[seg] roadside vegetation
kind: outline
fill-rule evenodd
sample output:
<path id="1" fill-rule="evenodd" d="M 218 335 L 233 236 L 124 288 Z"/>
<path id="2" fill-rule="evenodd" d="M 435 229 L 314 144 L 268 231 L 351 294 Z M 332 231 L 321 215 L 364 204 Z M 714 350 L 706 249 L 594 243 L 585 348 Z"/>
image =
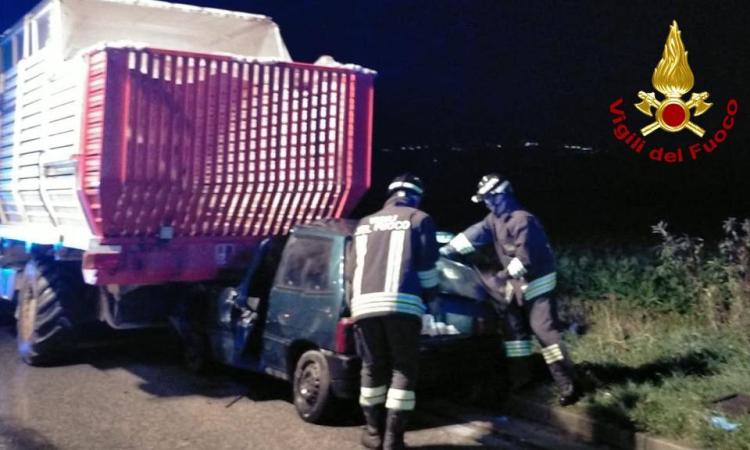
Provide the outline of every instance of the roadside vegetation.
<path id="1" fill-rule="evenodd" d="M 750 395 L 750 220 L 729 219 L 723 225 L 723 236 L 718 243 L 709 245 L 699 238 L 674 235 L 663 222 L 652 228 L 661 242 L 653 248 L 612 249 L 605 246 L 594 249 L 558 249 L 559 271 L 561 275 L 560 291 L 566 309 L 562 316 L 584 328 L 585 333 L 577 337 L 572 332 L 569 341 L 572 354 L 594 389 L 577 405 L 594 417 L 632 426 L 636 429 L 689 442 L 701 448 L 750 450 L 750 413 L 732 414 L 721 410 L 717 400 L 735 394 Z M 712 416 L 723 416 L 740 427 L 733 431 L 727 431 L 711 425 Z"/>

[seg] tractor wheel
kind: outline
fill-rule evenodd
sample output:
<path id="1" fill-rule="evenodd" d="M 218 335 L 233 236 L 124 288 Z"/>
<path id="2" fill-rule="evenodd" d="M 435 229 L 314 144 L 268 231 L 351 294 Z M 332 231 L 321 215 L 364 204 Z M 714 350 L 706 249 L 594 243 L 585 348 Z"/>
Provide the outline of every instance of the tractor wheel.
<path id="1" fill-rule="evenodd" d="M 77 337 L 77 332 L 81 324 L 88 321 L 94 313 L 95 297 L 95 290 L 85 284 L 81 276 L 80 262 L 59 262 L 47 257 L 30 260 L 26 265 L 23 272 L 23 283 L 18 298 L 17 342 L 19 354 L 24 361 L 31 365 L 46 365 L 64 361 L 69 356 L 74 347 Z"/>
<path id="2" fill-rule="evenodd" d="M 304 421 L 312 423 L 319 423 L 326 418 L 333 405 L 335 399 L 330 390 L 330 374 L 326 358 L 320 351 L 311 350 L 304 353 L 297 362 L 293 382 L 293 394 L 295 407 L 299 415 Z"/>

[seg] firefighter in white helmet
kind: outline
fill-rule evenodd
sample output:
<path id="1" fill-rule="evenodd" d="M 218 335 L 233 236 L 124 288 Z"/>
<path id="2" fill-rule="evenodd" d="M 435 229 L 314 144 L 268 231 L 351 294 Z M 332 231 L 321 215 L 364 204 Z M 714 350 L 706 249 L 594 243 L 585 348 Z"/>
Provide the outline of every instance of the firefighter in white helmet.
<path id="1" fill-rule="evenodd" d="M 505 269 L 496 274 L 489 284 L 495 299 L 507 302 L 505 352 L 508 359 L 508 372 L 514 385 L 522 385 L 530 366 L 527 361 L 532 354 L 532 331 L 540 342 L 544 359 L 559 389 L 559 403 L 564 406 L 575 403 L 580 395 L 574 379 L 573 365 L 561 341 L 555 299 L 552 293 L 556 286 L 556 271 L 553 253 L 546 235 L 539 220 L 519 204 L 514 196 L 509 180 L 499 174 L 488 174 L 479 181 L 477 193 L 471 198 L 474 203 L 484 203 L 490 212 L 483 220 L 455 236 L 449 243 L 440 249 L 440 253 L 449 257 L 454 253 L 465 254 L 473 252 L 477 247 L 493 243 L 500 262 Z"/>
<path id="2" fill-rule="evenodd" d="M 439 279 L 435 264 L 438 258 L 438 248 L 434 223 L 429 215 L 418 209 L 423 193 L 422 180 L 412 175 L 402 175 L 391 182 L 388 187 L 389 198 L 381 210 L 360 220 L 354 234 L 353 251 L 354 268 L 352 278 L 351 314 L 354 320 L 358 352 L 362 360 L 360 402 L 366 421 L 366 426 L 362 436 L 362 443 L 366 448 L 404 449 L 403 435 L 408 416 L 415 406 L 415 387 L 422 316 L 426 309 L 426 303 L 433 298 Z"/>

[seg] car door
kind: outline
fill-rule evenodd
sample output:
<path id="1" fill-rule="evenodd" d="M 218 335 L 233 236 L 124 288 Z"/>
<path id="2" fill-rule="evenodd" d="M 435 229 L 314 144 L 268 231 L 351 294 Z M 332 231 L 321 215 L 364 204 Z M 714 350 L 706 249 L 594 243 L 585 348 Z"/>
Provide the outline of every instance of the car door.
<path id="1" fill-rule="evenodd" d="M 327 236 L 298 234 L 291 236 L 287 244 L 271 290 L 265 335 L 270 340 L 282 345 L 287 345 L 298 340 L 308 341 L 321 348 L 332 348 L 336 325 L 340 314 L 344 288 L 342 284 L 343 240 Z"/>

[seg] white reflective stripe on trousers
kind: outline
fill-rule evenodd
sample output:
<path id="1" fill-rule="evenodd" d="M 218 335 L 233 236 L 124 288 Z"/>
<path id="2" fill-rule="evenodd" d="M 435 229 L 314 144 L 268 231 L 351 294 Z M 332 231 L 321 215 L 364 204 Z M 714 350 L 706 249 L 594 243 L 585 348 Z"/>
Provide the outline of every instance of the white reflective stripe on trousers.
<path id="1" fill-rule="evenodd" d="M 391 388 L 388 392 L 386 404 L 386 409 L 403 410 L 413 410 L 416 402 L 414 391 Z"/>
<path id="2" fill-rule="evenodd" d="M 373 387 L 361 387 L 359 401 L 360 405 L 365 406 L 371 406 L 380 404 L 385 403 L 386 399 L 387 388 L 386 384 L 381 386 Z"/>

